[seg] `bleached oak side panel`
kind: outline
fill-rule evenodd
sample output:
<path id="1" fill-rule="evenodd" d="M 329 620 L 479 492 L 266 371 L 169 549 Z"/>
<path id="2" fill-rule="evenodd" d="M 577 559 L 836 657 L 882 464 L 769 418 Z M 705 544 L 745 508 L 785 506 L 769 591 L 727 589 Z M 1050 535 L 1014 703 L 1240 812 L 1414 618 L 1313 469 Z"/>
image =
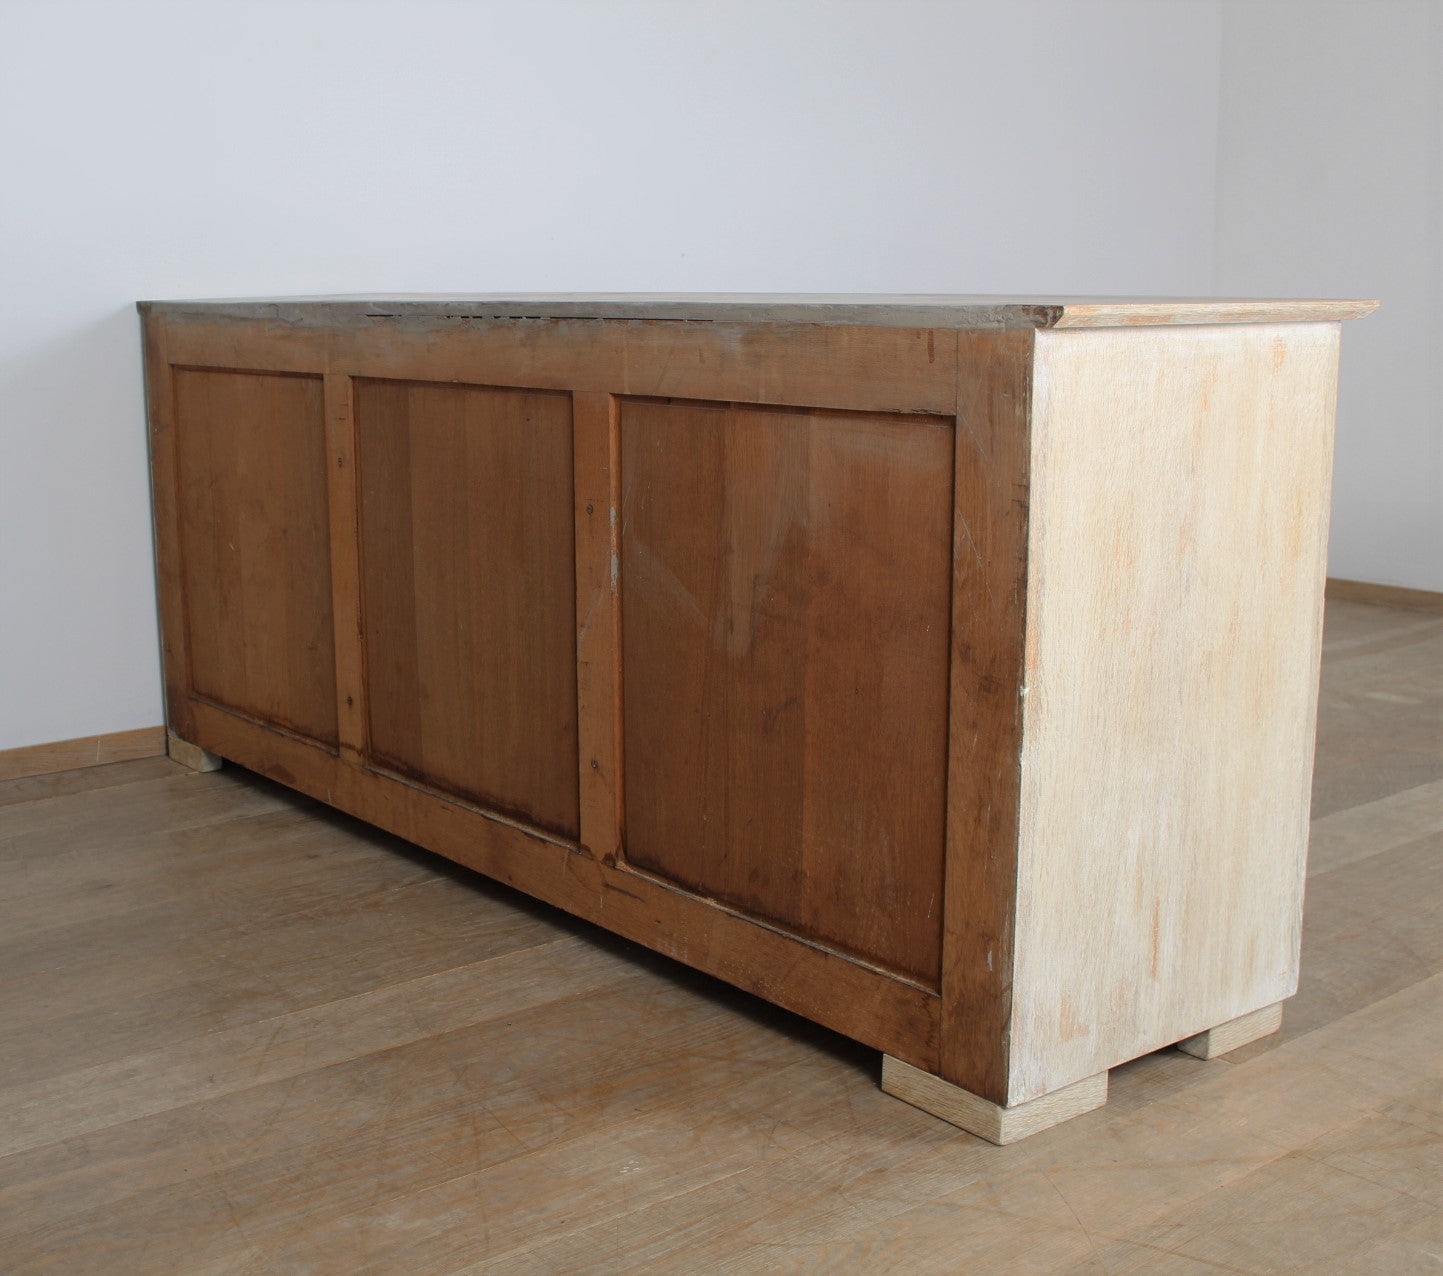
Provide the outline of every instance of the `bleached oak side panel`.
<path id="1" fill-rule="evenodd" d="M 1034 366 L 1030 548 L 1010 1104 L 1016 1104 L 1283 999 L 1296 989 L 1319 660 L 1339 325 L 1329 324 L 1039 332 Z"/>

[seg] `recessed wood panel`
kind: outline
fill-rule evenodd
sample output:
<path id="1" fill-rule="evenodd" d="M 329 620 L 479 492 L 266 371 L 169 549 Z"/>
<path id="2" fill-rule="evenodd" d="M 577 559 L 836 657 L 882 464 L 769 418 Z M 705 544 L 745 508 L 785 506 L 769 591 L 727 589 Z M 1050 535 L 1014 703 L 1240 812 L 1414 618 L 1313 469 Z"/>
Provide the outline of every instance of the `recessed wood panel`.
<path id="1" fill-rule="evenodd" d="M 182 369 L 173 372 L 180 531 L 190 689 L 211 701 L 332 745 L 336 742 L 336 708 L 322 382 L 319 377 Z"/>
<path id="2" fill-rule="evenodd" d="M 571 838 L 578 837 L 578 787 L 572 418 L 570 396 L 545 392 L 364 379 L 356 384 L 363 631 L 367 684 L 368 752 L 373 761 L 440 789 Z"/>
<path id="3" fill-rule="evenodd" d="M 786 410 L 722 404 L 630 400 L 621 407 L 623 774 L 627 861 L 743 911 L 936 986 L 939 963 L 946 759 L 953 437 L 950 420 L 926 416 Z"/>

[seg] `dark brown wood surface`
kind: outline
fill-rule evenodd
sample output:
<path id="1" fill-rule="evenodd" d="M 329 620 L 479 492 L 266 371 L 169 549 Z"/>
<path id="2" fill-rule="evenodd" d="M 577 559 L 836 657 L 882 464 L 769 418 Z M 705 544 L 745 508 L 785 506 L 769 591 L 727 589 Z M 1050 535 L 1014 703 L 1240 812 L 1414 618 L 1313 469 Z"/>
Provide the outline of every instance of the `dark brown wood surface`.
<path id="1" fill-rule="evenodd" d="M 337 737 L 324 418 L 320 377 L 177 368 L 174 373 L 174 422 L 181 586 L 184 595 L 191 690 L 206 699 L 334 746 Z"/>
<path id="2" fill-rule="evenodd" d="M 355 456 L 354 379 L 343 374 L 327 374 L 323 382 L 328 451 L 327 462 L 338 733 L 340 755 L 350 763 L 361 764 L 364 759 L 367 720 L 364 663 L 361 627 L 358 498 Z"/>
<path id="3" fill-rule="evenodd" d="M 615 566 L 619 533 L 618 503 L 615 496 L 617 429 L 616 398 L 611 395 L 583 392 L 573 395 L 576 552 L 577 668 L 578 725 L 580 752 L 580 839 L 593 856 L 615 865 L 621 850 L 619 604 Z"/>
<path id="4" fill-rule="evenodd" d="M 626 852 L 628 862 L 728 905 L 936 986 L 939 969 L 946 758 L 953 442 L 951 422 L 939 417 L 800 411 L 678 401 L 625 401 L 621 409 L 621 564 Z"/>
<path id="5" fill-rule="evenodd" d="M 190 671 L 181 544 L 174 373 L 169 347 L 167 321 L 155 313 L 143 315 L 144 364 L 152 495 L 160 639 L 165 698 L 165 726 L 189 740 L 193 734 Z"/>
<path id="6" fill-rule="evenodd" d="M 571 839 L 579 836 L 571 397 L 556 393 L 362 379 L 356 387 L 363 628 L 369 722 L 369 757 L 392 770 Z"/>
<path id="7" fill-rule="evenodd" d="M 173 368 L 269 369 L 315 386 L 315 538 L 330 547 L 331 673 L 316 693 L 333 699 L 332 739 L 318 749 L 253 714 L 196 695 L 184 650 L 188 592 L 171 583 L 162 589 L 171 723 L 186 739 L 926 1069 L 938 1067 L 940 905 L 945 754 L 955 334 L 810 326 L 780 331 L 716 324 L 529 322 L 425 325 L 385 322 L 346 331 L 150 315 L 146 324 L 160 563 L 178 562 L 190 534 L 166 513 L 179 497 L 169 395 Z M 813 705 L 812 728 L 871 743 L 876 723 L 899 740 L 873 775 L 850 752 L 817 743 L 777 778 L 810 796 L 803 841 L 783 850 L 815 883 L 805 898 L 779 873 L 780 908 L 752 908 L 626 862 L 621 851 L 634 787 L 623 768 L 621 413 L 641 396 L 692 395 L 703 413 L 728 400 L 748 423 L 804 433 L 815 552 L 782 562 L 782 577 L 810 591 L 779 606 L 768 667 L 777 686 L 801 668 L 812 701 L 848 662 L 862 673 L 845 691 L 887 701 L 875 715 Z M 845 637 L 844 580 L 818 571 L 831 552 L 863 581 L 861 636 Z M 904 728 L 893 694 L 923 707 Z M 913 598 L 899 587 L 921 570 L 930 588 Z M 788 663 L 788 643 L 805 633 L 802 666 Z M 826 497 L 857 481 L 858 492 L 837 504 Z M 853 807 L 825 807 L 839 791 Z"/>
<path id="8" fill-rule="evenodd" d="M 818 945 L 757 924 L 748 917 L 656 879 L 605 864 L 551 838 L 387 774 L 353 766 L 329 751 L 199 701 L 194 707 L 196 734 L 223 757 L 580 917 L 923 1068 L 937 1070 L 940 1002 L 937 995 Z"/>
<path id="9" fill-rule="evenodd" d="M 333 330 L 271 322 L 198 318 L 170 319 L 166 334 L 170 361 L 210 366 L 343 373 L 355 376 L 628 395 L 672 395 L 703 399 L 865 410 L 953 413 L 956 395 L 955 333 L 903 328 L 874 329 L 822 324 L 786 326 L 648 321 L 617 323 L 588 320 L 513 320 L 498 322 L 383 322 Z"/>
<path id="10" fill-rule="evenodd" d="M 943 1077 L 993 1102 L 1006 1103 L 1016 891 L 1030 463 L 1030 413 L 1033 331 L 959 332 L 954 609 L 952 621 L 951 708 L 943 980 Z"/>

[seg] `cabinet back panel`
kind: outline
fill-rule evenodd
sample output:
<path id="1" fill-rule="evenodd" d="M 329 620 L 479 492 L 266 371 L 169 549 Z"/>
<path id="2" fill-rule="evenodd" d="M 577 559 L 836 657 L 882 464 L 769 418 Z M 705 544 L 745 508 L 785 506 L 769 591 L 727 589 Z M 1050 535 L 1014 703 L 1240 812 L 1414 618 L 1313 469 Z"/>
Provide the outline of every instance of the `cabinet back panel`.
<path id="1" fill-rule="evenodd" d="M 621 405 L 621 596 L 625 851 L 629 863 L 790 930 L 936 986 L 939 965 L 947 732 L 953 436 L 950 420 L 926 416 L 777 409 L 693 402 L 627 400 Z"/>
<path id="2" fill-rule="evenodd" d="M 179 368 L 173 372 L 182 568 L 190 690 L 208 700 L 335 746 L 337 729 L 322 380 L 318 377 Z"/>
<path id="3" fill-rule="evenodd" d="M 366 661 L 369 755 L 374 762 L 441 790 L 571 838 L 579 836 L 572 418 L 569 394 L 417 382 L 364 379 L 356 383 L 363 636 Z"/>

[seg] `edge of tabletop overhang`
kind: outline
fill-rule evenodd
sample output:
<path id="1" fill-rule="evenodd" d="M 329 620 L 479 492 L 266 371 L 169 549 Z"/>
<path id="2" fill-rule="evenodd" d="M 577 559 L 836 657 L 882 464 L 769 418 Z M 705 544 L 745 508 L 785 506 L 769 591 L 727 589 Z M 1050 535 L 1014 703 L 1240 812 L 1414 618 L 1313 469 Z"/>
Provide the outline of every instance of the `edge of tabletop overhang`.
<path id="1" fill-rule="evenodd" d="M 940 295 L 820 294 L 552 294 L 393 295 L 313 296 L 139 301 L 141 315 L 251 320 L 309 327 L 388 321 L 495 323 L 520 320 L 591 320 L 794 325 L 817 324 L 928 328 L 1073 328 L 1321 322 L 1358 318 L 1371 313 L 1380 303 L 1372 300 L 1174 298 L 1067 298 Z"/>

